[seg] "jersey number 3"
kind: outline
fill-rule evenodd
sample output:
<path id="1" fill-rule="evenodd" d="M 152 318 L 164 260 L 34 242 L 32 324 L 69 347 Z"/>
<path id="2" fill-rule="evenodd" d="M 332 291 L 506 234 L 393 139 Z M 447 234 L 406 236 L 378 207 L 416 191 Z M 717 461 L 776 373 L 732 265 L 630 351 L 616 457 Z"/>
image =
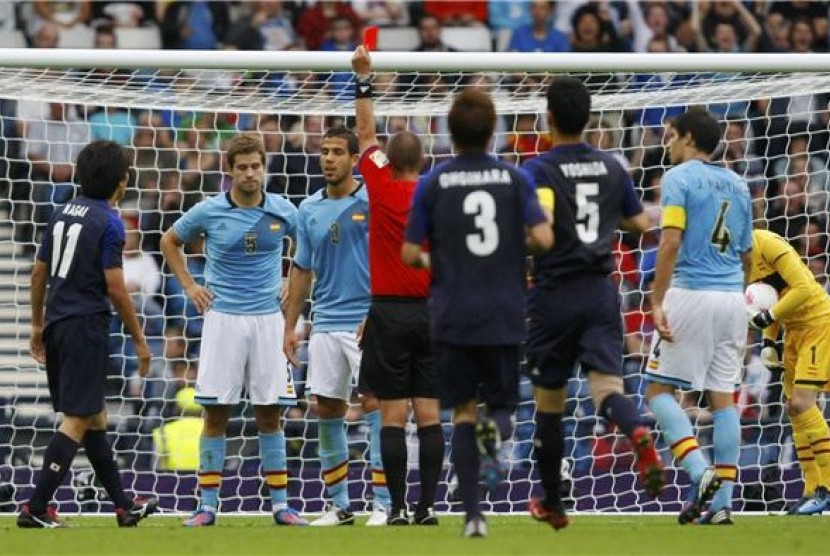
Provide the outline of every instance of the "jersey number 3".
<path id="1" fill-rule="evenodd" d="M 475 215 L 474 224 L 478 232 L 466 235 L 466 246 L 472 254 L 482 257 L 490 255 L 498 248 L 499 240 L 499 231 L 496 221 L 496 204 L 492 195 L 486 191 L 480 190 L 469 193 L 463 200 L 463 212 L 468 215 Z"/>
<path id="2" fill-rule="evenodd" d="M 79 235 L 82 229 L 82 224 L 78 223 L 71 224 L 64 235 L 65 221 L 59 221 L 55 223 L 52 232 L 52 241 L 50 275 L 66 279 L 76 250 Z M 66 242 L 64 244 L 64 238 L 66 238 Z"/>

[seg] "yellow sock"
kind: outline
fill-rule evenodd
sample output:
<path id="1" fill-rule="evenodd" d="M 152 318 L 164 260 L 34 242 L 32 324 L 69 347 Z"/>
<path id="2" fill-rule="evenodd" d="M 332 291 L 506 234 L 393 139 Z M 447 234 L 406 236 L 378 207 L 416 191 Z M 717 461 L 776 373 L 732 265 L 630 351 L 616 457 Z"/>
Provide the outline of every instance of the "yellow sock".
<path id="1" fill-rule="evenodd" d="M 816 405 L 796 416 L 791 418 L 795 438 L 797 429 L 802 436 L 800 442 L 796 440 L 797 446 L 809 445 L 811 454 L 814 459 L 818 474 L 817 486 L 830 486 L 830 437 L 830 430 L 821 412 Z M 806 481 L 806 470 L 805 472 L 805 483 Z"/>
<path id="2" fill-rule="evenodd" d="M 793 439 L 797 456 L 802 472 L 804 483 L 804 487 L 802 495 L 806 497 L 811 497 L 821 482 L 821 475 L 819 467 L 815 460 L 806 434 L 796 431 L 796 426 L 793 422 Z"/>

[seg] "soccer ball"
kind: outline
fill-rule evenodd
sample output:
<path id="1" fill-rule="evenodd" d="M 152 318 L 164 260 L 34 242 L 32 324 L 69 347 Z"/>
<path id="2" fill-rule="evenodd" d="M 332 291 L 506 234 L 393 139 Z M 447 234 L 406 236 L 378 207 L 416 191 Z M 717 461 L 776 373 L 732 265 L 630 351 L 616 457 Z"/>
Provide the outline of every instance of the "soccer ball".
<path id="1" fill-rule="evenodd" d="M 749 315 L 753 316 L 760 312 L 770 309 L 779 299 L 778 293 L 774 287 L 764 282 L 755 282 L 747 286 L 745 293 L 745 299 Z"/>

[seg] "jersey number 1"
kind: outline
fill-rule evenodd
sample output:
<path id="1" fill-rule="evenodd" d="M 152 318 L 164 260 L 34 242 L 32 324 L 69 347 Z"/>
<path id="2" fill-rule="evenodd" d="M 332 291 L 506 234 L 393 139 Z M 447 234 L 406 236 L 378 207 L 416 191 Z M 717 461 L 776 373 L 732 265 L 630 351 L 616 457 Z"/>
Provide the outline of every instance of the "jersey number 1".
<path id="1" fill-rule="evenodd" d="M 73 259 L 77 245 L 79 235 L 82 229 L 82 224 L 78 223 L 71 224 L 64 235 L 65 221 L 57 221 L 54 226 L 52 232 L 51 267 L 51 275 L 62 278 L 66 278 Z M 66 237 L 66 241 L 64 245 L 64 237 Z"/>

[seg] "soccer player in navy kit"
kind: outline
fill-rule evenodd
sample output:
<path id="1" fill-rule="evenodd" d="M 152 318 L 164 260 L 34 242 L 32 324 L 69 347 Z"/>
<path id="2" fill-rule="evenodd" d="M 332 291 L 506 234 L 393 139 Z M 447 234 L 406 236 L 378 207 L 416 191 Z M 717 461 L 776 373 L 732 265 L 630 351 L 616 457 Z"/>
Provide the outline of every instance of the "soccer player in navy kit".
<path id="1" fill-rule="evenodd" d="M 281 421 L 283 406 L 296 405 L 296 396 L 286 360 L 279 347 L 284 322 L 279 303 L 284 240 L 295 237 L 297 212 L 293 204 L 283 197 L 263 191 L 265 175 L 265 149 L 259 135 L 247 133 L 232 138 L 226 156 L 233 187 L 229 192 L 208 198 L 191 208 L 162 236 L 161 247 L 165 259 L 187 294 L 205 316 L 202 335 L 196 401 L 205 407 L 205 423 L 200 442 L 199 484 L 200 506 L 183 524 L 189 527 L 214 526 L 219 506 L 219 492 L 226 451 L 225 433 L 231 411 L 239 402 L 244 387 L 254 408 L 263 471 L 271 500 L 273 519 L 277 525 L 301 526 L 309 523 L 287 504 L 288 481 L 286 443 Z M 184 243 L 197 239 L 205 236 L 206 284 L 200 287 L 189 273 L 181 248 Z"/>
<path id="2" fill-rule="evenodd" d="M 392 504 L 387 523 L 391 525 L 406 525 L 410 523 L 406 508 L 407 450 L 405 430 L 411 404 L 418 429 L 419 453 L 420 498 L 412 522 L 418 525 L 438 525 L 438 519 L 433 510 L 435 494 L 443 463 L 445 448 L 435 374 L 431 354 L 427 300 L 429 290 L 430 272 L 405 266 L 399 257 L 409 209 L 423 161 L 421 144 L 417 136 L 407 131 L 396 133 L 389 140 L 384 153 L 376 138 L 371 82 L 371 60 L 365 46 L 358 46 L 351 61 L 356 75 L 356 130 L 361 151 L 359 166 L 368 192 L 370 214 L 369 255 L 372 300 L 362 338 L 362 356 L 359 389 L 372 391 L 379 399 L 382 417 L 381 450 L 386 478 Z"/>
<path id="3" fill-rule="evenodd" d="M 486 152 L 494 131 L 496 115 L 492 99 L 481 90 L 469 89 L 456 96 L 449 113 L 449 128 L 457 156 L 435 168 L 418 182 L 402 249 L 403 262 L 415 266 L 423 265 L 422 246 L 429 242 L 432 277 L 429 302 L 433 353 L 443 407 L 453 407 L 452 459 L 459 482 L 459 491 L 466 513 L 463 535 L 469 537 L 487 536 L 487 526 L 479 506 L 478 479 L 480 456 L 494 457 L 491 444 L 487 454 L 480 454 L 477 436 L 477 402 L 482 400 L 503 439 L 510 435 L 512 413 L 518 401 L 519 345 L 525 338 L 525 268 L 526 242 L 535 250 L 549 250 L 553 241 L 552 232 L 529 179 L 522 171 L 491 156 Z"/>
<path id="4" fill-rule="evenodd" d="M 552 212 L 555 248 L 535 260 L 534 287 L 529 296 L 528 366 L 537 408 L 534 444 L 545 497 L 531 499 L 529 507 L 532 516 L 558 529 L 566 526 L 568 521 L 559 498 L 563 442 L 561 423 L 566 404 L 568 381 L 578 364 L 587 375 L 592 397 L 598 412 L 631 439 L 637 457 L 642 481 L 649 495 L 656 496 L 663 485 L 663 468 L 648 430 L 642 426 L 635 404 L 624 395 L 622 375 L 623 329 L 619 294 L 616 285 L 609 276 L 614 267 L 612 244 L 618 228 L 641 233 L 648 229 L 649 224 L 630 177 L 615 159 L 583 142 L 582 134 L 590 116 L 591 96 L 581 81 L 570 77 L 556 77 L 547 91 L 548 120 L 554 148 L 525 164 L 524 168 L 532 175 L 543 205 Z"/>
<path id="5" fill-rule="evenodd" d="M 125 236 L 123 224 L 114 207 L 123 196 L 129 177 L 129 164 L 125 150 L 111 141 L 98 141 L 89 144 L 79 153 L 76 169 L 81 195 L 54 213 L 44 233 L 31 278 L 32 332 L 30 342 L 32 356 L 38 363 L 45 364 L 53 408 L 65 415 L 44 454 L 43 467 L 29 501 L 23 504 L 16 524 L 25 528 L 56 528 L 65 526 L 49 502 L 68 471 L 78 447 L 83 446 L 97 476 L 114 502 L 118 526 L 134 526 L 157 509 L 155 498 L 129 500 L 123 490 L 115 457 L 106 437 L 107 419 L 104 401 L 109 356 L 108 351 L 110 301 L 134 339 L 139 363 L 139 375 L 145 377 L 149 371 L 151 355 L 125 285 L 122 267 L 122 253 Z"/>

